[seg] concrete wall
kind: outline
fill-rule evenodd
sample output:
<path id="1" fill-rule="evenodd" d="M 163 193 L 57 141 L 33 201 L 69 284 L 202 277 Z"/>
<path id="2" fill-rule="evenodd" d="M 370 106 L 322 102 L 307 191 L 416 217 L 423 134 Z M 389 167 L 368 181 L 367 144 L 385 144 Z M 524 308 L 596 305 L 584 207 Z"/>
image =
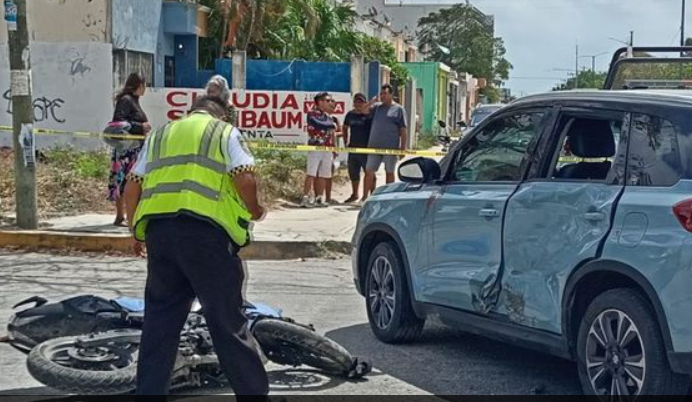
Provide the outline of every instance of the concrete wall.
<path id="1" fill-rule="evenodd" d="M 33 102 L 35 127 L 69 131 L 91 131 L 100 132 L 107 122 L 111 121 L 113 111 L 112 70 L 112 48 L 110 44 L 94 43 L 57 43 L 35 42 L 31 44 Z M 9 64 L 6 45 L 0 43 L 0 125 L 7 126 L 12 124 L 11 108 L 9 88 Z M 40 147 L 50 146 L 58 142 L 78 144 L 82 147 L 97 147 L 103 144 L 101 140 L 86 140 L 82 138 L 53 136 L 39 136 L 37 143 Z M 0 146 L 12 146 L 11 133 L 2 132 L 0 136 Z"/>
<path id="2" fill-rule="evenodd" d="M 161 16 L 162 4 L 162 0 L 112 0 L 112 9 L 113 33 L 112 35 L 113 47 L 117 49 L 123 49 L 152 54 L 156 53 L 160 25 L 162 21 Z"/>
<path id="3" fill-rule="evenodd" d="M 110 38 L 109 32 L 108 9 L 108 3 L 112 0 L 27 0 L 30 37 L 32 41 L 41 42 L 109 42 Z M 4 19 L 0 23 L 0 43 L 7 43 L 7 28 Z M 138 1 L 150 1 L 148 0 L 134 0 Z"/>

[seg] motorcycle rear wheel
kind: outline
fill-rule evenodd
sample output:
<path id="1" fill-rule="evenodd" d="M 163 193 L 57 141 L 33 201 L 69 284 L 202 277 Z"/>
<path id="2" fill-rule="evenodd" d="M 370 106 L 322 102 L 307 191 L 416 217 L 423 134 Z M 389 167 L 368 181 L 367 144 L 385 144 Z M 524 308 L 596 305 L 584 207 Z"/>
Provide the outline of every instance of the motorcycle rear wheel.
<path id="1" fill-rule="evenodd" d="M 275 319 L 263 319 L 255 324 L 252 331 L 266 357 L 273 362 L 278 364 L 296 367 L 303 365 L 313 367 L 333 376 L 348 377 L 357 362 L 346 349 L 330 339 L 315 332 L 309 328 L 293 323 Z"/>
<path id="2" fill-rule="evenodd" d="M 85 395 L 126 394 L 135 390 L 137 369 L 136 354 L 136 347 L 130 344 L 109 342 L 98 347 L 89 349 L 80 348 L 77 344 L 78 337 L 64 337 L 46 341 L 36 346 L 30 353 L 27 360 L 27 367 L 31 375 L 40 382 L 50 387 L 64 392 Z"/>

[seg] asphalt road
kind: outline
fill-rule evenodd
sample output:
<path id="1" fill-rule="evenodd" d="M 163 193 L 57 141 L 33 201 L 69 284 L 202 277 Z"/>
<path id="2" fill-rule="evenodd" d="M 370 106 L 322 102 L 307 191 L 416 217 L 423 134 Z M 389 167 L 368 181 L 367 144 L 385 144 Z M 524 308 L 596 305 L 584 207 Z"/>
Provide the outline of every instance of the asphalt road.
<path id="1" fill-rule="evenodd" d="M 274 365 L 269 366 L 272 393 L 287 394 L 331 394 L 335 395 L 398 394 L 410 395 L 423 394 L 451 395 L 530 394 L 536 391 L 546 394 L 574 395 L 580 393 L 575 364 L 566 361 L 449 329 L 433 321 L 429 323 L 422 339 L 413 345 L 393 346 L 380 343 L 372 336 L 367 323 L 364 301 L 356 292 L 351 280 L 350 259 L 310 261 L 250 262 L 249 301 L 259 301 L 282 308 L 285 314 L 303 323 L 313 323 L 316 329 L 340 343 L 355 355 L 371 358 L 376 370 L 363 381 L 347 382 L 327 377 L 306 369 L 290 369 Z M 10 317 L 12 305 L 33 295 L 39 295 L 55 300 L 79 294 L 95 294 L 107 297 L 120 295 L 142 297 L 145 274 L 145 263 L 137 259 L 85 256 L 62 256 L 0 252 L 0 323 Z M 24 355 L 5 344 L 0 344 L 0 395 L 43 395 L 56 393 L 34 380 L 26 371 Z M 206 392 L 227 393 L 228 389 L 213 389 Z"/>

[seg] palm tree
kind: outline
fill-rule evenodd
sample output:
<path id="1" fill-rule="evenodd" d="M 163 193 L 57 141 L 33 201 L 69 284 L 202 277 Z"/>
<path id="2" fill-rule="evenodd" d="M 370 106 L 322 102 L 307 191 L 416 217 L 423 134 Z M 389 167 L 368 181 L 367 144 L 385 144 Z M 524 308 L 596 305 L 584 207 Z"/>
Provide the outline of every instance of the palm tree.
<path id="1" fill-rule="evenodd" d="M 348 61 L 352 55 L 360 52 L 362 35 L 357 34 L 353 30 L 357 15 L 351 4 L 336 4 L 330 0 L 200 0 L 213 9 L 215 32 L 211 33 L 222 40 L 218 43 L 222 57 L 224 49 L 231 48 L 248 51 L 248 58 L 290 59 L 301 59 L 311 61 Z"/>

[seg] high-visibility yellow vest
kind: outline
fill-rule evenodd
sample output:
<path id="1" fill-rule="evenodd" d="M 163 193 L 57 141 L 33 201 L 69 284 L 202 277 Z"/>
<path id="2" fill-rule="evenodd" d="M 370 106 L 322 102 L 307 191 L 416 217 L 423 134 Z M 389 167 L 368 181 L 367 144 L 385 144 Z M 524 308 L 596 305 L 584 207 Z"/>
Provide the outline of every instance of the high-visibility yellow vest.
<path id="1" fill-rule="evenodd" d="M 147 153 L 139 157 L 146 157 L 146 173 L 143 181 L 141 199 L 135 215 L 134 235 L 137 240 L 144 241 L 148 222 L 153 218 L 170 217 L 188 213 L 211 220 L 224 229 L 238 246 L 245 246 L 249 239 L 249 229 L 251 215 L 240 197 L 229 173 L 222 149 L 227 146 L 233 127 L 204 113 L 195 113 L 183 119 L 170 123 L 147 138 Z"/>

